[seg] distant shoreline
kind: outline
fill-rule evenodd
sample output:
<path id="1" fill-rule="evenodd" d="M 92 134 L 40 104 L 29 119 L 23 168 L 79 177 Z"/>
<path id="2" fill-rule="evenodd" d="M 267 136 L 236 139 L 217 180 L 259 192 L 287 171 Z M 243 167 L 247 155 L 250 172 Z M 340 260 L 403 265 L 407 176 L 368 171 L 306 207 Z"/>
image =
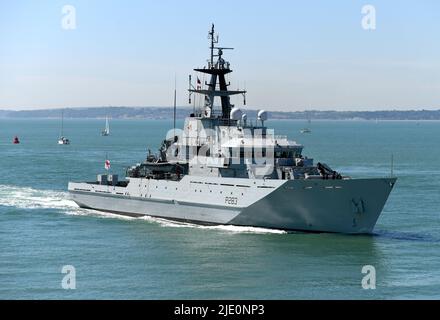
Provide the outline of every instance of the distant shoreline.
<path id="1" fill-rule="evenodd" d="M 173 107 L 91 107 L 89 108 L 68 108 L 48 109 L 26 110 L 0 110 L 0 118 L 7 119 L 59 119 L 61 116 L 61 111 L 64 110 L 64 118 L 69 119 L 103 119 L 107 116 L 113 119 L 140 119 L 163 120 L 172 119 L 173 115 Z M 321 111 L 317 110 L 299 111 L 269 111 L 270 119 L 277 120 L 347 120 L 392 121 L 396 120 L 411 121 L 440 120 L 440 109 L 438 110 L 407 110 L 403 111 L 395 110 L 373 111 Z M 177 119 L 183 119 L 189 115 L 193 109 L 189 107 L 178 107 L 176 115 Z M 245 109 L 249 119 L 255 119 L 259 108 Z"/>

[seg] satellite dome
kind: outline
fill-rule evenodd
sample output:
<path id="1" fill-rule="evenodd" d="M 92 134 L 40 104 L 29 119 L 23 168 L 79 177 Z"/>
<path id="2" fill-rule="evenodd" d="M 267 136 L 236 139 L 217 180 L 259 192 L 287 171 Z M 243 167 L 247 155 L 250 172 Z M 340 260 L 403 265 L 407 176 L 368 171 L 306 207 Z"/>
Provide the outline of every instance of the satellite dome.
<path id="1" fill-rule="evenodd" d="M 266 121 L 268 119 L 268 115 L 267 111 L 263 110 L 260 110 L 258 113 L 258 120 L 262 121 Z"/>
<path id="2" fill-rule="evenodd" d="M 236 108 L 234 107 L 231 111 L 230 115 L 230 119 L 233 120 L 239 120 L 241 119 L 243 114 L 241 110 L 242 109 Z"/>

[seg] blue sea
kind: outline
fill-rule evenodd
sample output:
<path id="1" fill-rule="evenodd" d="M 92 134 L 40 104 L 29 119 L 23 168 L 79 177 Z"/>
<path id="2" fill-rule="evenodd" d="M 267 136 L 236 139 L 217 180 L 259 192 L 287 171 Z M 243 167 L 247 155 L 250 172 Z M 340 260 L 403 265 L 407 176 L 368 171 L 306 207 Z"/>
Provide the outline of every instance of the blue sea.
<path id="1" fill-rule="evenodd" d="M 372 235 L 355 236 L 332 234 L 287 233 L 283 231 L 257 228 L 224 226 L 208 227 L 150 218 L 127 218 L 78 208 L 70 199 L 66 191 L 68 181 L 94 180 L 97 173 L 103 173 L 105 158 L 111 159 L 111 172 L 123 175 L 127 167 L 144 160 L 148 148 L 155 150 L 173 122 L 164 120 L 111 120 L 111 136 L 100 136 L 105 120 L 64 120 L 64 133 L 72 142 L 67 146 L 57 145 L 60 126 L 60 120 L 22 119 L 0 119 L 0 299 L 440 299 L 440 122 L 378 121 L 312 121 L 312 134 L 300 134 L 300 129 L 306 125 L 304 121 L 268 121 L 268 125 L 275 128 L 277 132 L 305 145 L 304 154 L 327 164 L 344 174 L 356 177 L 390 176 L 392 154 L 394 159 L 394 174 L 399 178 Z M 64 290 L 62 268 L 67 265 L 75 267 L 75 289 Z M 375 267 L 375 289 L 364 289 L 362 268 L 367 265 Z M 14 135 L 20 136 L 21 144 L 12 145 Z"/>

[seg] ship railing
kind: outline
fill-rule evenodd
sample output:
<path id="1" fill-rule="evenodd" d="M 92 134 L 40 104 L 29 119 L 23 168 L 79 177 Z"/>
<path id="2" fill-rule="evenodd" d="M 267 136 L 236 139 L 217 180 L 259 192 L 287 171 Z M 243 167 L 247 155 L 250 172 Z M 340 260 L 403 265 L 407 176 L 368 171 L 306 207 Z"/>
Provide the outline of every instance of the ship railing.
<path id="1" fill-rule="evenodd" d="M 216 121 L 218 121 L 218 125 L 236 125 L 237 121 L 238 120 L 224 119 L 220 118 Z"/>
<path id="2" fill-rule="evenodd" d="M 230 69 L 230 62 L 222 60 L 220 63 L 219 61 L 211 63 L 212 62 L 208 60 L 207 63 L 208 69 L 216 68 L 219 69 Z"/>
<path id="3" fill-rule="evenodd" d="M 186 137 L 184 140 L 186 145 L 193 146 L 200 146 L 206 144 L 208 144 L 212 142 L 212 139 L 196 137 Z"/>

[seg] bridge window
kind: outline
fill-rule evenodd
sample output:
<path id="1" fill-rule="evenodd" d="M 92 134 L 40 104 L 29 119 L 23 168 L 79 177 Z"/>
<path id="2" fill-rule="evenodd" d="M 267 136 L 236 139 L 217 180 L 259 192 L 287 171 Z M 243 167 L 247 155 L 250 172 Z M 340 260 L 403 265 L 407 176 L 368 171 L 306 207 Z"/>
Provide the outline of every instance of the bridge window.
<path id="1" fill-rule="evenodd" d="M 275 158 L 292 158 L 297 154 L 292 150 L 280 150 L 275 152 Z"/>

